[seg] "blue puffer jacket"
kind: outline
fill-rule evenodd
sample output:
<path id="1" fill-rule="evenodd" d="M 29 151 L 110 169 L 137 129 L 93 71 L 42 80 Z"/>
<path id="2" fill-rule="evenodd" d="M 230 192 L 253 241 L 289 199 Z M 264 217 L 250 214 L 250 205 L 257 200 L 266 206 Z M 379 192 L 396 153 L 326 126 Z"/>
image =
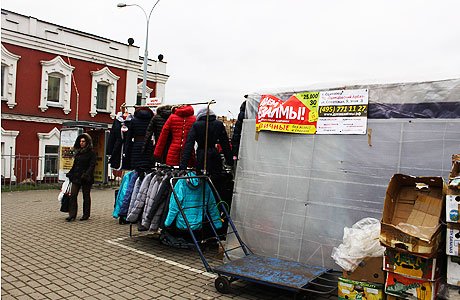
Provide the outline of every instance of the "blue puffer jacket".
<path id="1" fill-rule="evenodd" d="M 183 209 L 192 230 L 201 229 L 203 217 L 203 186 L 205 190 L 204 197 L 204 202 L 207 208 L 207 211 L 213 221 L 215 227 L 219 230 L 222 226 L 222 221 L 221 221 L 215 198 L 208 184 L 203 185 L 203 181 L 202 179 L 196 178 L 191 178 L 187 179 L 179 179 L 174 187 L 174 190 Z M 175 224 L 178 229 L 187 229 L 187 226 L 180 212 L 173 193 L 171 195 L 169 206 L 169 211 L 164 225 L 167 227 L 171 226 L 174 220 L 176 220 Z M 186 176 L 196 176 L 195 172 L 189 172 Z"/>
<path id="2" fill-rule="evenodd" d="M 114 218 L 118 218 L 119 217 L 119 213 L 123 202 L 123 200 L 126 194 L 127 189 L 131 179 L 134 175 L 135 173 L 134 171 L 130 171 L 123 176 L 117 196 L 114 209 L 113 214 L 112 214 Z"/>
<path id="3" fill-rule="evenodd" d="M 137 178 L 139 177 L 139 173 L 135 171 L 134 170 L 134 174 L 131 178 L 128 185 L 119 213 L 118 212 L 119 217 L 126 217 L 128 212 L 130 202 Z"/>

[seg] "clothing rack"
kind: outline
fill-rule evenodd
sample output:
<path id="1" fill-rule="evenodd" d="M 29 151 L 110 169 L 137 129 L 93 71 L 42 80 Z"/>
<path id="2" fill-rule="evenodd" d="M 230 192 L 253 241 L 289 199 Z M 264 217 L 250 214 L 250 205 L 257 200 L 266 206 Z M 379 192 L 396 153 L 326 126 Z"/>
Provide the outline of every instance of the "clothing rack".
<path id="1" fill-rule="evenodd" d="M 169 166 L 165 164 L 162 164 L 156 163 L 155 167 L 151 168 L 147 170 L 139 170 L 145 173 L 145 175 L 155 172 L 164 171 L 168 171 L 177 172 L 177 173 L 173 175 L 177 176 L 180 176 L 181 173 L 178 166 Z M 129 222 L 129 237 L 133 237 L 133 225 L 138 224 Z M 152 232 L 148 230 L 146 232 L 150 233 L 151 234 Z M 187 168 L 187 170 L 192 170 L 191 168 Z M 139 171 L 135 169 L 135 171 L 139 173 Z"/>
<path id="2" fill-rule="evenodd" d="M 171 104 L 169 105 L 175 106 L 194 105 L 203 105 L 208 104 L 206 105 L 215 104 L 216 102 L 215 100 L 211 100 L 207 102 L 201 102 L 185 103 Z M 120 112 L 123 108 L 132 107 L 136 108 L 139 107 L 157 107 L 166 104 L 154 105 L 128 105 L 124 102 L 123 102 L 120 107 Z"/>

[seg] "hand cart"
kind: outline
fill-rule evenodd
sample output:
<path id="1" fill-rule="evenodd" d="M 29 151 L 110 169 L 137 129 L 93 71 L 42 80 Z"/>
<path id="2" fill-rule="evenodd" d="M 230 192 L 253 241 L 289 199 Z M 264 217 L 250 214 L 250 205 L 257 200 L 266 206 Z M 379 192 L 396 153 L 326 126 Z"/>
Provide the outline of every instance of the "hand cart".
<path id="1" fill-rule="evenodd" d="M 186 216 L 185 211 L 191 207 L 184 208 L 181 204 L 181 202 L 173 188 L 173 195 L 185 223 L 204 266 L 208 272 L 217 274 L 218 276 L 215 280 L 215 288 L 221 293 L 229 293 L 231 290 L 231 283 L 237 280 L 241 280 L 278 288 L 296 293 L 296 299 L 308 299 L 309 296 L 328 295 L 336 291 L 338 278 L 341 274 L 330 269 L 277 258 L 263 256 L 254 254 L 242 240 L 227 210 L 223 204 L 212 182 L 208 176 L 202 175 L 198 176 L 177 177 L 171 178 L 171 185 L 174 187 L 175 182 L 189 178 L 198 178 L 209 185 L 215 196 L 220 209 L 222 213 L 222 218 L 227 218 L 229 224 L 231 229 L 226 235 L 234 234 L 239 244 L 237 247 L 230 249 L 225 249 L 222 243 L 222 239 L 223 235 L 219 235 L 208 211 L 209 203 L 205 203 L 203 193 L 203 218 L 202 222 L 210 224 L 214 236 L 210 237 L 218 242 L 224 251 L 224 255 L 228 262 L 215 267 L 210 266 L 199 245 L 199 243 L 189 221 Z M 229 257 L 229 252 L 233 251 L 239 249 L 244 253 L 243 257 L 233 260 Z"/>

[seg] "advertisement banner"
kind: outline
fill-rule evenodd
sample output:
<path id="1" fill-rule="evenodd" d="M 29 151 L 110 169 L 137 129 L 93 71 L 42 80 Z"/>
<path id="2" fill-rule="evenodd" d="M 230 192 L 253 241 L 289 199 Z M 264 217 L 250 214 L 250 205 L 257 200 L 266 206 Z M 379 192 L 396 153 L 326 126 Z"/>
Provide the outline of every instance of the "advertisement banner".
<path id="1" fill-rule="evenodd" d="M 72 168 L 73 162 L 73 153 L 72 149 L 74 145 L 75 141 L 80 133 L 81 133 L 81 129 L 77 128 L 71 128 L 67 129 L 62 129 L 60 135 L 60 140 L 59 163 L 59 180 L 65 180 L 67 172 Z"/>
<path id="2" fill-rule="evenodd" d="M 319 92 L 305 92 L 292 95 L 289 99 L 283 102 L 281 99 L 271 95 L 263 95 L 261 98 L 258 110 L 258 114 L 256 120 L 256 131 L 258 132 L 262 130 L 306 134 L 314 134 L 316 131 L 316 124 L 318 117 L 318 110 Z"/>
<path id="3" fill-rule="evenodd" d="M 326 91 L 320 92 L 318 111 L 317 134 L 366 134 L 367 128 L 368 98 L 368 89 L 360 89 L 358 90 L 344 90 Z"/>

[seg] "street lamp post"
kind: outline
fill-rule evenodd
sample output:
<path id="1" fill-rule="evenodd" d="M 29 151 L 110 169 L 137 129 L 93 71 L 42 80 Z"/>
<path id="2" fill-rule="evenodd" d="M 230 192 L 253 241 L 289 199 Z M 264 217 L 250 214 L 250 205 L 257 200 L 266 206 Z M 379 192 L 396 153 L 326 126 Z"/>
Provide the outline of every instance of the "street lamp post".
<path id="1" fill-rule="evenodd" d="M 146 20 L 146 34 L 145 47 L 143 65 L 143 72 L 142 93 L 142 97 L 141 104 L 145 106 L 146 100 L 146 88 L 147 76 L 148 54 L 148 46 L 149 28 L 149 24 L 150 18 L 154 9 L 160 0 L 157 0 L 156 2 L 150 11 L 149 15 L 147 17 L 147 14 L 143 7 L 137 4 L 131 4 L 121 3 L 117 4 L 117 7 L 121 8 L 129 6 L 136 6 L 140 8 L 143 12 L 145 16 Z"/>

